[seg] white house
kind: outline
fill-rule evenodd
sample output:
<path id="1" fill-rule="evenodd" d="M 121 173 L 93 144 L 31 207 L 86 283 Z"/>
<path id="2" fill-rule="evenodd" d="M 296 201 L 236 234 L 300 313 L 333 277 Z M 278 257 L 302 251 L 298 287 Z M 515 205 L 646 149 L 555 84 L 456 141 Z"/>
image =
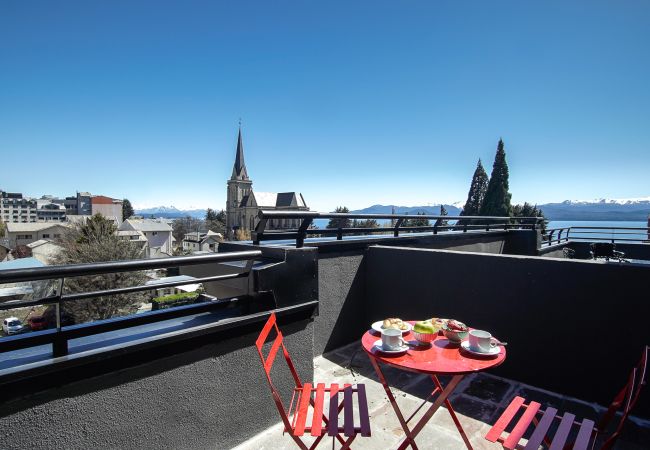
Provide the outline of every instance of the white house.
<path id="1" fill-rule="evenodd" d="M 47 265 L 51 264 L 53 258 L 60 251 L 61 247 L 55 243 L 46 239 L 42 239 L 31 243 L 26 245 L 31 249 L 32 256 L 43 263 Z"/>
<path id="2" fill-rule="evenodd" d="M 141 233 L 147 241 L 146 248 L 146 256 L 149 258 L 155 258 L 171 256 L 173 251 L 173 243 L 172 228 L 165 222 L 158 219 L 126 219 L 120 226 L 118 230 L 118 237 L 120 232 L 129 231 L 137 231 Z M 124 233 L 122 236 L 126 236 Z"/>
<path id="3" fill-rule="evenodd" d="M 40 240 L 46 240 L 60 238 L 67 230 L 68 226 L 61 223 L 14 223 L 10 222 L 6 224 L 6 236 L 9 240 L 9 244 L 13 249 L 18 245 L 27 245 Z"/>
<path id="4" fill-rule="evenodd" d="M 193 232 L 185 234 L 182 243 L 182 247 L 184 251 L 188 252 L 205 251 L 216 252 L 218 247 L 219 243 L 223 241 L 223 235 L 209 230 L 207 233 Z"/>

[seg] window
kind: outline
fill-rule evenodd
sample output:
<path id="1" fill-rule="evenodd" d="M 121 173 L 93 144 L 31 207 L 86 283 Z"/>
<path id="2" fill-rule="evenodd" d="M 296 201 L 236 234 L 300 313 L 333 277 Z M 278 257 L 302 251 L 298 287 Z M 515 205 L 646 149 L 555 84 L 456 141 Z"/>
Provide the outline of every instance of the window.
<path id="1" fill-rule="evenodd" d="M 61 236 L 61 234 L 54 234 L 54 238 L 60 238 Z"/>
<path id="2" fill-rule="evenodd" d="M 155 236 L 158 234 L 155 230 L 153 233 L 152 231 L 152 235 Z"/>
<path id="3" fill-rule="evenodd" d="M 50 238 L 50 235 L 48 234 L 43 234 L 42 236 L 44 239 L 49 238 Z"/>

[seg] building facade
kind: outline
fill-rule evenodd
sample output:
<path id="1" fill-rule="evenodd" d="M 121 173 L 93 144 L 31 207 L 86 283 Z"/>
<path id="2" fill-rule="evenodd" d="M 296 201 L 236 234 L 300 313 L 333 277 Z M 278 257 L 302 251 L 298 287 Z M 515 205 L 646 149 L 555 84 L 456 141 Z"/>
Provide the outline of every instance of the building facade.
<path id="1" fill-rule="evenodd" d="M 158 258 L 171 256 L 173 251 L 173 245 L 174 239 L 172 235 L 172 228 L 166 223 L 158 219 L 126 219 L 118 228 L 118 236 L 128 236 L 129 241 L 131 238 L 128 233 L 119 233 L 119 232 L 134 231 L 141 232 L 138 234 L 132 234 L 135 238 L 135 242 L 142 239 L 136 236 L 142 236 L 146 239 L 145 256 L 148 258 Z"/>
<path id="2" fill-rule="evenodd" d="M 241 130 L 240 128 L 238 138 L 235 161 L 231 177 L 227 182 L 226 229 L 228 237 L 232 237 L 239 229 L 248 232 L 255 229 L 258 219 L 259 210 L 306 211 L 310 210 L 300 192 L 288 192 L 278 193 L 254 191 L 252 186 L 253 182 L 249 177 L 245 163 Z M 267 225 L 267 229 L 286 229 L 297 228 L 300 224 L 300 219 L 284 219 L 280 220 L 271 220 Z"/>

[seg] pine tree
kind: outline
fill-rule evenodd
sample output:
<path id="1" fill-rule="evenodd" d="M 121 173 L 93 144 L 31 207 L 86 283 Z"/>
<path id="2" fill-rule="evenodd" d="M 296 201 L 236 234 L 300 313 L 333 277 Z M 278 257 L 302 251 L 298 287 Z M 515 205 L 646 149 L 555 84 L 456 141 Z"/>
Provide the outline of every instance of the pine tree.
<path id="1" fill-rule="evenodd" d="M 428 219 L 422 217 L 418 218 L 417 217 L 413 219 L 407 219 L 403 222 L 402 226 L 405 227 L 415 227 L 430 226 L 430 223 Z M 420 216 L 425 215 L 425 212 L 419 212 L 415 215 Z"/>
<path id="2" fill-rule="evenodd" d="M 500 139 L 498 145 L 492 171 L 485 196 L 480 209 L 480 216 L 511 216 L 512 212 L 511 199 L 511 195 L 509 191 L 509 175 L 503 141 Z"/>
<path id="3" fill-rule="evenodd" d="M 479 215 L 481 207 L 483 203 L 488 186 L 489 179 L 482 165 L 481 159 L 479 159 L 473 176 L 468 194 L 467 200 L 460 214 L 462 216 L 474 216 Z"/>
<path id="4" fill-rule="evenodd" d="M 122 208 L 123 220 L 125 220 L 129 218 L 134 215 L 134 210 L 132 206 L 130 201 L 127 199 L 123 199 Z"/>
<path id="5" fill-rule="evenodd" d="M 532 205 L 526 202 L 522 205 L 514 205 L 512 209 L 512 217 L 538 217 L 543 219 L 539 224 L 542 234 L 545 234 L 547 223 L 548 222 L 545 217 L 542 210 L 537 207 L 536 205 Z M 535 223 L 534 218 L 529 220 L 522 220 L 518 223 L 527 224 L 531 224 Z"/>
<path id="6" fill-rule="evenodd" d="M 330 219 L 326 227 L 330 229 L 335 228 L 350 228 L 352 224 L 351 220 L 348 218 L 333 218 L 335 219 Z M 349 213 L 349 209 L 344 206 L 340 206 L 335 209 L 334 213 Z"/>
<path id="7" fill-rule="evenodd" d="M 437 219 L 434 225 L 434 226 L 439 227 L 444 227 L 448 226 L 448 221 L 445 219 L 440 218 L 438 219 Z M 444 206 L 445 205 L 440 205 L 440 211 L 439 215 L 442 216 L 446 216 L 449 214 Z"/>

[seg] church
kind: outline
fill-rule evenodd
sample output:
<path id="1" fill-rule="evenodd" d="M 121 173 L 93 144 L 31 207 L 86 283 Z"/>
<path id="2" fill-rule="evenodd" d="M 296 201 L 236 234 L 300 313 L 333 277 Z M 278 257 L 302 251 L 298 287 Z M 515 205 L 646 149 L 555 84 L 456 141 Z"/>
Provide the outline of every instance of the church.
<path id="1" fill-rule="evenodd" d="M 227 203 L 226 207 L 227 223 L 227 236 L 232 236 L 237 230 L 248 231 L 254 230 L 258 220 L 258 212 L 262 210 L 293 211 L 310 211 L 301 193 L 295 192 L 286 192 L 278 193 L 253 191 L 252 182 L 248 175 L 244 159 L 244 155 L 241 128 L 239 130 L 235 160 L 231 177 L 227 184 Z M 267 229 L 285 229 L 296 228 L 300 225 L 301 219 L 272 219 L 267 224 Z"/>

